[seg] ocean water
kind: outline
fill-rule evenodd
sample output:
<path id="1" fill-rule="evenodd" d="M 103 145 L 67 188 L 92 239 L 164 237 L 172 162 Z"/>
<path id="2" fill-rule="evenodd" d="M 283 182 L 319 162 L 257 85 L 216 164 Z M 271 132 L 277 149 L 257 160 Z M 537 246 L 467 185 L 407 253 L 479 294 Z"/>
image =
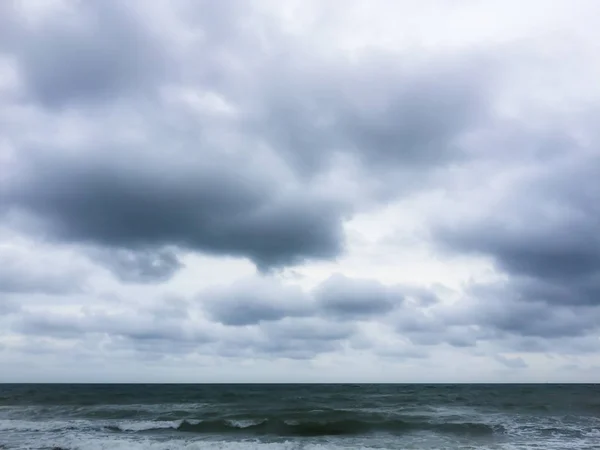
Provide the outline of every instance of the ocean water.
<path id="1" fill-rule="evenodd" d="M 600 449 L 600 385 L 0 385 L 0 449 L 122 450 L 129 449 L 176 450 L 215 449 L 231 450 L 254 449 L 276 450 L 319 449 Z"/>

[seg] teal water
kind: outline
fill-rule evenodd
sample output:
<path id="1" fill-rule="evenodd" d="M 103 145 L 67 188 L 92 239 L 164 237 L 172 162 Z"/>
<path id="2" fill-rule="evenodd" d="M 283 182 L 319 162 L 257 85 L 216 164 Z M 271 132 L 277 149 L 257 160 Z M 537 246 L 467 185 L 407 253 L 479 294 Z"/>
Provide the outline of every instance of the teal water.
<path id="1" fill-rule="evenodd" d="M 600 385 L 0 385 L 0 449 L 63 449 L 68 450 L 135 449 L 174 450 L 185 449 L 370 449 L 600 449 Z"/>

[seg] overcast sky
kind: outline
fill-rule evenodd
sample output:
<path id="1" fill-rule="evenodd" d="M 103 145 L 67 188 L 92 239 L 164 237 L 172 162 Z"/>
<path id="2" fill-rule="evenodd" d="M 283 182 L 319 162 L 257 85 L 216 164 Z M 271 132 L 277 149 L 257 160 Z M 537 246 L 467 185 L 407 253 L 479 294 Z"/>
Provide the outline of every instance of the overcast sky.
<path id="1" fill-rule="evenodd" d="M 593 0 L 256 0 L 129 0 L 8 0 L 0 8 L 0 381 L 252 382 L 339 381 L 366 382 L 494 382 L 597 381 L 600 374 L 600 24 L 600 2 Z"/>

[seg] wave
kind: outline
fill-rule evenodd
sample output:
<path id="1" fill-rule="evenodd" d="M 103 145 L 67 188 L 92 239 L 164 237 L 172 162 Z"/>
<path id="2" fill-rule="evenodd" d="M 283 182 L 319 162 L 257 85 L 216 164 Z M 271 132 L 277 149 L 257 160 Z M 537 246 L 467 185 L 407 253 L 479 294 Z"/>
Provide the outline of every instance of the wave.
<path id="1" fill-rule="evenodd" d="M 116 432 L 132 432 L 153 431 L 165 429 L 177 429 L 182 423 L 182 421 L 162 421 L 132 421 L 121 423 L 117 425 L 108 425 L 104 427 L 106 430 Z"/>
<path id="2" fill-rule="evenodd" d="M 240 434 L 257 436 L 308 437 L 354 435 L 360 435 L 381 432 L 396 434 L 418 431 L 423 431 L 470 436 L 483 436 L 505 432 L 503 426 L 468 422 L 452 423 L 411 422 L 396 420 L 374 422 L 355 420 L 310 421 L 292 421 L 277 419 L 264 419 L 259 421 L 248 420 L 244 421 L 223 420 L 167 422 L 146 422 L 134 427 L 127 425 L 109 426 L 108 430 L 117 432 L 138 431 L 161 431 L 172 430 L 186 433 L 209 434 Z"/>
<path id="3" fill-rule="evenodd" d="M 38 432 L 81 431 L 103 430 L 113 433 L 142 433 L 173 432 L 221 435 L 235 434 L 257 436 L 306 437 L 355 435 L 377 433 L 387 433 L 398 434 L 416 431 L 428 431 L 436 433 L 453 434 L 468 436 L 483 436 L 506 431 L 502 426 L 473 422 L 438 422 L 391 420 L 372 421 L 351 419 L 331 420 L 285 420 L 277 418 L 265 418 L 263 419 L 237 419 L 154 421 L 128 421 L 117 423 L 100 423 L 77 421 L 62 421 L 40 422 L 13 420 L 0 420 L 0 431 Z"/>
<path id="4" fill-rule="evenodd" d="M 255 440 L 231 441 L 191 440 L 193 441 L 179 440 L 153 441 L 133 441 L 128 439 L 112 438 L 92 439 L 79 437 L 42 450 L 298 450 L 298 443 L 293 441 L 273 442 L 263 442 Z M 305 450 L 346 450 L 348 446 L 341 444 L 329 443 L 305 443 L 300 447 Z M 374 450 L 374 448 L 361 445 L 353 445 L 354 450 Z"/>

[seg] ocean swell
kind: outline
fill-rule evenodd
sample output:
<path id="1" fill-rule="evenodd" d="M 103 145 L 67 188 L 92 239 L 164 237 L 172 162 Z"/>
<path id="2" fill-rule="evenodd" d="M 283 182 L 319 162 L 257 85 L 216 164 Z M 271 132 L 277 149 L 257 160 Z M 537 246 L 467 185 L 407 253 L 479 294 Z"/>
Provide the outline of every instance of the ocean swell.
<path id="1" fill-rule="evenodd" d="M 257 421 L 210 420 L 205 421 L 157 422 L 159 423 L 145 422 L 143 426 L 133 427 L 128 425 L 110 426 L 108 430 L 118 432 L 145 431 L 165 431 L 169 430 L 187 433 L 208 434 L 237 434 L 261 436 L 268 435 L 286 437 L 307 437 L 353 435 L 360 435 L 380 432 L 396 434 L 420 431 L 425 431 L 466 436 L 485 436 L 506 431 L 501 426 L 467 422 L 452 423 L 412 422 L 397 420 L 392 420 L 375 422 L 354 420 L 308 421 L 285 420 L 270 418 Z"/>

